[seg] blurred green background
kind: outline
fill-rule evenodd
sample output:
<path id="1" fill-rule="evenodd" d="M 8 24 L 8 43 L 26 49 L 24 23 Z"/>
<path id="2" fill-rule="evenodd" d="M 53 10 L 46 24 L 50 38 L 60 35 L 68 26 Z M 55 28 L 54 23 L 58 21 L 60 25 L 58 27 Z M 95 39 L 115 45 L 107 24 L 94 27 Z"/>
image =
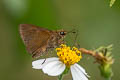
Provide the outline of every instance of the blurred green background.
<path id="1" fill-rule="evenodd" d="M 50 77 L 46 75 L 40 70 L 36 70 L 32 69 L 32 59 L 30 55 L 26 52 L 25 47 L 20 37 L 18 29 L 19 25 L 24 23 L 27 24 L 32 24 L 47 28 L 51 30 L 61 29 L 70 30 L 75 29 L 79 30 L 79 33 L 77 41 L 81 46 L 82 47 L 89 49 L 93 49 L 98 47 L 102 45 L 106 46 L 110 44 L 114 44 L 113 55 L 115 59 L 115 62 L 112 67 L 113 67 L 114 76 L 113 76 L 112 80 L 120 80 L 120 27 L 120 0 L 116 1 L 112 8 L 109 7 L 109 0 L 0 0 L 0 80 L 53 80 L 57 80 L 57 77 Z M 81 60 L 81 64 L 86 70 L 91 77 L 90 80 L 104 80 L 101 76 L 98 68 L 98 64 L 94 64 L 94 58 L 93 60 L 91 56 L 89 60 L 87 56 L 83 56 L 85 57 Z M 71 75 L 69 75 L 64 78 L 64 80 L 72 80 Z M 68 37 L 67 39 L 68 43 L 73 43 L 71 39 L 73 39 L 73 37 Z"/>

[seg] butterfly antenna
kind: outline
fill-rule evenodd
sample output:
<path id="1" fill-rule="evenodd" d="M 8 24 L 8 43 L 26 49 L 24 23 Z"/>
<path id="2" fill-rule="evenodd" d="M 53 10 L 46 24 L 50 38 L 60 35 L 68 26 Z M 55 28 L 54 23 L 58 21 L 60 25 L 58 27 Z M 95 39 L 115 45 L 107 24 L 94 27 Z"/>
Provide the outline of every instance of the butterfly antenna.
<path id="1" fill-rule="evenodd" d="M 75 29 L 71 29 L 73 30 L 67 32 L 67 34 L 70 33 L 76 33 Z"/>
<path id="2" fill-rule="evenodd" d="M 73 42 L 74 42 L 72 46 L 76 46 L 75 45 L 79 48 L 80 48 L 80 44 L 78 44 L 76 43 L 78 36 L 78 30 L 74 29 L 71 29 L 73 30 L 66 32 L 68 33 L 66 34 L 71 33 L 75 34 L 75 37 Z"/>
<path id="3" fill-rule="evenodd" d="M 77 29 L 76 34 L 74 40 L 73 46 L 77 44 L 76 43 L 78 35 L 78 31 Z"/>

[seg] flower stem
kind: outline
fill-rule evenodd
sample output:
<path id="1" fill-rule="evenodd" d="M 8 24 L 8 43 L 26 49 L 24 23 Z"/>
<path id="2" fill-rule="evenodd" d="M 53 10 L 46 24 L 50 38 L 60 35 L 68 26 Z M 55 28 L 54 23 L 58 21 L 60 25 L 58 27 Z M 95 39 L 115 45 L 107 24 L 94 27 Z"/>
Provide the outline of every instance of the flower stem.
<path id="1" fill-rule="evenodd" d="M 68 73 L 69 69 L 67 66 L 66 68 L 62 74 L 58 76 L 58 80 L 62 80 L 63 76 Z"/>
<path id="2" fill-rule="evenodd" d="M 62 80 L 63 75 L 62 73 L 59 77 L 58 75 L 58 79 L 61 80 Z"/>
<path id="3" fill-rule="evenodd" d="M 106 78 L 103 80 L 113 80 L 110 78 Z"/>

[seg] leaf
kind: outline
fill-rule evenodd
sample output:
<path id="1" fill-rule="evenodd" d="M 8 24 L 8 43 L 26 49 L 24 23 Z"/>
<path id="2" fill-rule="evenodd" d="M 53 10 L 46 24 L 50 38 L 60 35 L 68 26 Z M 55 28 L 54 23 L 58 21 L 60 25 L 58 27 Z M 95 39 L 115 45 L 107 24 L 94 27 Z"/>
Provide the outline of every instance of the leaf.
<path id="1" fill-rule="evenodd" d="M 116 0 L 111 0 L 110 3 L 110 5 L 108 6 L 112 7 Z"/>

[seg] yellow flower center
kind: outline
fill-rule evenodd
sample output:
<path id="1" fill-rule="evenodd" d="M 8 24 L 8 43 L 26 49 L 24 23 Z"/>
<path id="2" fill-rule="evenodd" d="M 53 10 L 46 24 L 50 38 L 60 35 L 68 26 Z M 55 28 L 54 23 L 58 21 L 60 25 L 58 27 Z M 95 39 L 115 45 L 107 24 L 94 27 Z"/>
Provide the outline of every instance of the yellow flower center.
<path id="1" fill-rule="evenodd" d="M 56 48 L 57 54 L 59 58 L 59 60 L 63 62 L 65 65 L 69 67 L 71 65 L 76 63 L 80 61 L 81 57 L 82 59 L 81 52 L 77 49 L 79 48 L 73 47 L 71 50 L 70 47 L 65 46 L 67 45 L 62 44 L 61 43 L 60 48 Z"/>

